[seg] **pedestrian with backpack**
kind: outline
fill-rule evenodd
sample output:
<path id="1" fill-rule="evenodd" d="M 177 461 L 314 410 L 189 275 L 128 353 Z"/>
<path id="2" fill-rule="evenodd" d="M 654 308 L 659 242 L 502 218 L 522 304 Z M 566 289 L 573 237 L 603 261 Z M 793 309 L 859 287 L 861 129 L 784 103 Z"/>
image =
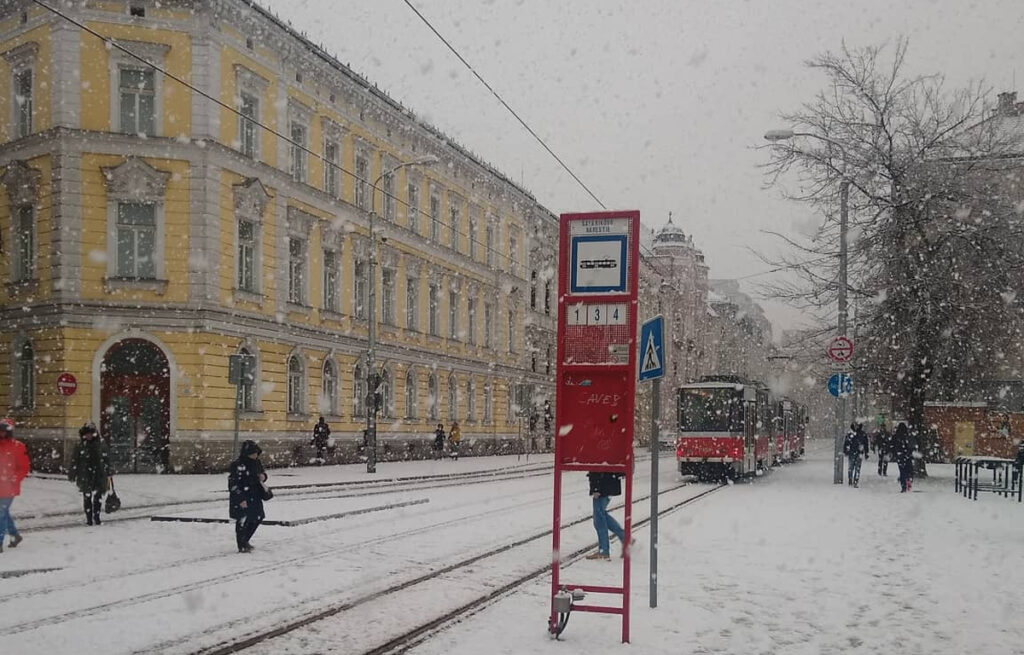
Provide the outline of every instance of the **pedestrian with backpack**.
<path id="1" fill-rule="evenodd" d="M 7 533 L 11 537 L 9 548 L 15 548 L 23 540 L 10 513 L 10 508 L 14 498 L 20 495 L 21 482 L 27 475 L 30 469 L 29 459 L 24 444 L 14 438 L 14 423 L 12 419 L 4 418 L 0 420 L 0 553 L 3 552 L 4 540 Z"/>
<path id="2" fill-rule="evenodd" d="M 101 525 L 101 501 L 108 488 L 111 471 L 108 447 L 102 440 L 95 424 L 87 421 L 79 430 L 80 441 L 73 452 L 68 475 L 69 480 L 75 483 L 83 497 L 83 507 L 85 512 L 87 525 Z"/>

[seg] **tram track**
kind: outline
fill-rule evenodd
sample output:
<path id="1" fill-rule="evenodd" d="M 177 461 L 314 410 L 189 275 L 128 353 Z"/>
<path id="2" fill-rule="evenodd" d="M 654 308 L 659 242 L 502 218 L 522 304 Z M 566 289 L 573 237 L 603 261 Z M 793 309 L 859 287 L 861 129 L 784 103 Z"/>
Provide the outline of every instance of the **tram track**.
<path id="1" fill-rule="evenodd" d="M 541 539 L 550 537 L 552 531 L 548 529 L 474 555 L 438 569 L 395 584 L 388 587 L 371 591 L 354 599 L 340 601 L 277 624 L 265 630 L 188 652 L 188 655 L 226 655 L 242 651 L 311 626 L 325 620 L 368 605 L 374 602 L 440 579 L 450 574 L 467 569 L 478 563 L 501 555 Z M 444 626 L 458 619 L 480 610 L 512 591 L 549 572 L 551 564 L 548 560 L 544 565 L 533 569 L 498 587 L 481 594 L 442 615 L 423 622 L 378 646 L 362 651 L 362 655 L 389 655 L 395 653 L 404 653 Z M 702 499 L 726 486 L 719 485 L 672 504 L 659 511 L 659 517 Z M 563 562 L 572 563 L 594 548 L 594 544 L 590 544 L 563 557 Z M 592 521 L 592 514 L 587 514 L 563 523 L 562 530 Z M 661 491 L 660 496 L 691 485 L 681 484 Z M 168 644 L 138 652 L 157 652 L 172 645 Z M 649 518 L 634 522 L 633 527 L 640 527 L 650 522 Z M 649 500 L 649 495 L 633 500 L 634 504 Z M 259 623 L 248 616 L 241 624 Z M 232 626 L 228 624 L 219 629 Z"/>

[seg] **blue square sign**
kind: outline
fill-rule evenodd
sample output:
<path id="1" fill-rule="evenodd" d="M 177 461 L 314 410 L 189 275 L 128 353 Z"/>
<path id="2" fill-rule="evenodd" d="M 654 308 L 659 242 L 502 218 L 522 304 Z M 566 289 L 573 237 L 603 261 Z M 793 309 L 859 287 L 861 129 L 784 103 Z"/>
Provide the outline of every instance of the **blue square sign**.
<path id="1" fill-rule="evenodd" d="M 663 317 L 659 315 L 643 323 L 639 343 L 639 381 L 664 377 L 663 323 Z"/>

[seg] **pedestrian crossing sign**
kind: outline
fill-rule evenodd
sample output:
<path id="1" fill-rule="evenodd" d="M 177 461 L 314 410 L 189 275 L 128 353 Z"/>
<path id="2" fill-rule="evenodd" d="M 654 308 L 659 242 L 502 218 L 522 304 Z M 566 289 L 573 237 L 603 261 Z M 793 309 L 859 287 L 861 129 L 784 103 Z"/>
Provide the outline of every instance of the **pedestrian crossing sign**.
<path id="1" fill-rule="evenodd" d="M 641 329 L 639 361 L 639 380 L 643 381 L 663 377 L 664 373 L 663 324 L 663 317 L 659 315 L 643 323 Z"/>

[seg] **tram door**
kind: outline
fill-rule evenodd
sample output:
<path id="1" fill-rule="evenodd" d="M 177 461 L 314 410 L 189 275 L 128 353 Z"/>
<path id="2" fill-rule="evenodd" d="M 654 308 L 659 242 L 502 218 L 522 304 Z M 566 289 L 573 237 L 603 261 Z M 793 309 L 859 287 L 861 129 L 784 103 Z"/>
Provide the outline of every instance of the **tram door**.
<path id="1" fill-rule="evenodd" d="M 132 339 L 116 343 L 106 355 L 101 372 L 101 432 L 109 440 L 112 466 L 116 472 L 156 472 L 166 468 L 169 437 L 169 371 L 166 359 L 158 347 L 144 340 Z"/>

